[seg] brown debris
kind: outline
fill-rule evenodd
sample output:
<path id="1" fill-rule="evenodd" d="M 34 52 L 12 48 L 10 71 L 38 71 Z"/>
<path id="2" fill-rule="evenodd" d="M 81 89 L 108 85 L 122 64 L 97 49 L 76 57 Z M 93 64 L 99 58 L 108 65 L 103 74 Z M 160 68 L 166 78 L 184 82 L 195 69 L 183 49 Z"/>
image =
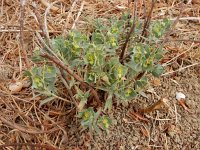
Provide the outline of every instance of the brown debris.
<path id="1" fill-rule="evenodd" d="M 140 114 L 136 112 L 132 111 L 129 111 L 128 114 L 128 116 L 132 118 L 133 119 L 138 121 L 139 120 L 143 121 L 148 122 L 149 120 L 145 118 Z"/>
<path id="2" fill-rule="evenodd" d="M 190 112 L 190 111 L 185 101 L 185 99 L 181 99 L 177 101 L 179 102 L 178 103 L 183 107 L 185 111 Z"/>
<path id="3" fill-rule="evenodd" d="M 160 109 L 164 106 L 165 106 L 168 100 L 166 98 L 162 98 L 162 99 L 158 101 L 152 105 L 146 108 L 138 110 L 140 111 L 138 112 L 145 113 L 149 113 L 156 110 Z"/>

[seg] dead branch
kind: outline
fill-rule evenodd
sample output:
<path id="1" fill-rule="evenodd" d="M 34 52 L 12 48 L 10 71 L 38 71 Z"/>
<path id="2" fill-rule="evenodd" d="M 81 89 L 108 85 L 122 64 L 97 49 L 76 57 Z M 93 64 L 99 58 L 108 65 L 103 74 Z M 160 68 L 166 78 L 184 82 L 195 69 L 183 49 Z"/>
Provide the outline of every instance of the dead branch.
<path id="1" fill-rule="evenodd" d="M 134 4 L 134 13 L 133 24 L 131 28 L 129 33 L 128 33 L 124 44 L 122 48 L 122 50 L 120 56 L 120 61 L 123 65 L 123 61 L 127 50 L 127 46 L 130 38 L 133 33 L 134 33 L 135 25 L 136 18 L 137 6 L 137 1 L 135 1 Z"/>
<path id="2" fill-rule="evenodd" d="M 69 84 L 64 75 L 64 71 L 60 69 L 59 68 L 60 76 L 60 77 L 63 83 L 67 89 L 68 92 L 71 100 L 73 101 L 76 107 L 77 108 L 78 108 L 78 104 L 75 98 L 74 97 L 74 96 L 69 86 Z"/>
<path id="3" fill-rule="evenodd" d="M 155 2 L 156 1 L 152 0 L 150 11 L 149 10 L 148 15 L 145 19 L 145 20 L 142 33 L 141 36 L 141 37 L 145 37 L 145 39 L 148 35 L 148 29 L 150 25 L 152 15 L 154 6 L 155 6 Z M 140 42 L 144 42 L 144 38 L 140 38 Z"/>
<path id="4" fill-rule="evenodd" d="M 30 63 L 29 63 L 26 50 L 24 48 L 24 31 L 23 33 L 24 27 L 24 22 L 25 10 L 25 6 L 26 0 L 21 0 L 20 3 L 20 20 L 19 18 L 20 26 L 20 43 L 23 54 L 23 56 L 25 63 L 28 69 L 29 67 L 30 69 Z"/>

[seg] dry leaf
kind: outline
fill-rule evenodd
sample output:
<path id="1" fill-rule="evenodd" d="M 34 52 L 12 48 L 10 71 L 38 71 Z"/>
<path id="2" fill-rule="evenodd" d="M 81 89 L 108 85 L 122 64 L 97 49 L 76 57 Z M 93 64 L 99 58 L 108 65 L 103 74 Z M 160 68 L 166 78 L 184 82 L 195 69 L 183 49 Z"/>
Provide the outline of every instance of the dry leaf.
<path id="1" fill-rule="evenodd" d="M 146 108 L 138 110 L 140 111 L 138 112 L 145 113 L 149 113 L 156 110 L 161 109 L 162 106 L 165 106 L 168 100 L 169 99 L 163 98 L 162 99 L 158 101 L 152 105 Z"/>
<path id="2" fill-rule="evenodd" d="M 80 150 L 79 147 L 75 147 L 74 150 Z"/>
<path id="3" fill-rule="evenodd" d="M 123 10 L 127 8 L 128 7 L 117 5 L 116 8 L 120 10 Z"/>
<path id="4" fill-rule="evenodd" d="M 161 84 L 161 83 L 160 79 L 156 78 L 153 80 L 152 79 L 152 84 L 155 86 L 160 86 Z"/>

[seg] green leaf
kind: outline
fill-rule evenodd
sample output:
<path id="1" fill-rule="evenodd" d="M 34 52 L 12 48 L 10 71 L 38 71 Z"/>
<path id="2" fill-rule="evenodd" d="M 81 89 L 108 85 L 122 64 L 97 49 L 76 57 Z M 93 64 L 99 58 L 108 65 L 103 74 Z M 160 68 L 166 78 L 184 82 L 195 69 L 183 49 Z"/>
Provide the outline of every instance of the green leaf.
<path id="1" fill-rule="evenodd" d="M 35 62 L 40 62 L 46 60 L 44 58 L 40 56 L 41 52 L 39 47 L 36 47 L 33 51 L 32 61 Z"/>
<path id="2" fill-rule="evenodd" d="M 65 40 L 61 37 L 57 37 L 57 38 L 51 40 L 52 45 L 54 50 L 57 51 L 63 52 L 65 48 L 65 42 L 64 44 Z"/>
<path id="3" fill-rule="evenodd" d="M 115 66 L 114 70 L 114 74 L 116 78 L 116 79 L 120 79 L 125 76 L 128 70 L 128 68 L 127 67 L 120 64 L 119 64 Z"/>
<path id="4" fill-rule="evenodd" d="M 39 108 L 43 105 L 55 99 L 55 97 L 49 97 L 45 99 L 40 102 L 39 107 Z"/>
<path id="5" fill-rule="evenodd" d="M 111 85 L 110 81 L 109 83 L 109 78 L 106 74 L 101 77 L 101 78 L 106 84 Z"/>
<path id="6" fill-rule="evenodd" d="M 95 124 L 97 120 L 100 115 L 101 111 L 101 107 L 95 114 L 94 112 L 94 118 Z"/>
<path id="7" fill-rule="evenodd" d="M 29 77 L 31 80 L 32 75 L 30 71 L 26 70 L 25 70 L 23 75 Z"/>
<path id="8" fill-rule="evenodd" d="M 163 37 L 163 35 L 168 28 L 169 30 L 170 24 L 171 26 L 171 21 L 167 20 L 169 19 L 165 19 L 161 21 L 158 21 L 154 22 L 153 26 L 152 24 L 152 30 L 153 36 L 154 34 L 156 38 L 160 38 L 162 35 Z"/>
<path id="9" fill-rule="evenodd" d="M 44 84 L 41 77 L 39 76 L 34 76 L 32 81 L 33 81 L 32 87 L 36 89 L 42 89 L 43 91 L 44 87 Z"/>
<path id="10" fill-rule="evenodd" d="M 94 129 L 96 133 L 101 134 L 101 132 L 100 128 L 96 125 L 94 125 Z"/>
<path id="11" fill-rule="evenodd" d="M 125 98 L 129 100 L 130 99 L 136 96 L 137 94 L 133 88 L 129 88 L 125 90 Z"/>
<path id="12" fill-rule="evenodd" d="M 103 129 L 106 130 L 107 130 L 112 123 L 112 121 L 109 117 L 105 116 L 103 116 L 99 118 L 98 122 Z"/>
<path id="13" fill-rule="evenodd" d="M 90 91 L 84 92 L 77 88 L 77 94 L 75 95 L 76 99 L 80 99 L 80 101 L 78 107 L 79 111 L 81 111 L 84 107 L 87 102 L 88 98 L 90 95 Z"/>
<path id="14" fill-rule="evenodd" d="M 105 112 L 108 108 L 108 110 L 110 113 L 112 108 L 112 103 L 113 93 L 109 93 L 108 96 L 108 97 L 105 104 L 104 110 Z"/>
<path id="15" fill-rule="evenodd" d="M 146 78 L 145 76 L 143 77 L 139 80 L 137 80 L 135 84 L 136 88 L 137 93 L 138 92 L 141 92 L 141 89 L 142 91 L 147 84 L 148 82 L 147 76 Z"/>
<path id="16" fill-rule="evenodd" d="M 95 31 L 92 35 L 92 40 L 94 43 L 95 44 L 104 44 L 104 38 L 103 34 L 96 32 Z"/>
<path id="17" fill-rule="evenodd" d="M 33 56 L 31 60 L 36 63 L 37 62 L 45 61 L 44 60 L 44 58 L 39 55 L 35 56 Z"/>
<path id="18" fill-rule="evenodd" d="M 86 82 L 91 83 L 96 83 L 97 81 L 98 75 L 94 72 L 89 72 L 87 73 L 86 73 L 84 78 Z"/>
<path id="19" fill-rule="evenodd" d="M 155 68 L 152 72 L 152 73 L 155 77 L 159 77 L 164 71 L 164 69 L 159 63 L 156 67 L 155 65 Z"/>
<path id="20" fill-rule="evenodd" d="M 79 117 L 83 119 L 84 122 L 90 120 L 91 121 L 92 120 L 94 116 L 94 112 L 93 108 L 89 107 L 91 108 L 85 109 L 79 112 Z"/>
<path id="21" fill-rule="evenodd" d="M 86 58 L 87 62 L 91 65 L 94 65 L 96 62 L 96 57 L 94 52 L 88 52 L 86 55 L 87 60 Z"/>
<path id="22" fill-rule="evenodd" d="M 44 74 L 44 77 L 47 78 L 55 78 L 56 76 L 56 68 L 52 66 L 48 66 L 46 65 L 43 70 Z"/>

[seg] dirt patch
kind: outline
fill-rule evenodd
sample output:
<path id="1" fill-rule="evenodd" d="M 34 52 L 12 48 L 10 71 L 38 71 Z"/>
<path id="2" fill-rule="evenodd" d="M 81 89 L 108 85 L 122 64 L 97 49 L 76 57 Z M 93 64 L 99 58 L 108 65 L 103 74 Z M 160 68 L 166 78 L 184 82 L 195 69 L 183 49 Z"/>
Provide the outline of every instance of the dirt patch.
<path id="1" fill-rule="evenodd" d="M 200 118 L 198 117 L 200 113 L 200 98 L 199 100 L 200 92 L 200 81 L 199 74 L 195 72 L 200 66 L 195 67 L 197 68 L 192 69 L 188 69 L 178 73 L 174 77 L 170 76 L 161 78 L 161 86 L 157 87 L 153 87 L 157 95 L 167 98 L 169 101 L 169 109 L 167 110 L 165 109 L 157 110 L 151 113 L 143 115 L 149 122 L 143 122 L 140 120 L 135 120 L 132 118 L 128 117 L 128 111 L 132 110 L 132 107 L 137 105 L 137 107 L 143 108 L 154 103 L 158 100 L 155 94 L 147 94 L 149 98 L 148 99 L 140 97 L 135 100 L 128 106 L 121 106 L 116 109 L 113 115 L 116 120 L 116 124 L 111 127 L 109 135 L 105 133 L 99 136 L 94 136 L 93 142 L 88 133 L 82 133 L 80 137 L 79 135 L 72 132 L 77 137 L 75 142 L 77 146 L 85 149 L 89 149 L 128 150 L 165 150 L 169 149 L 174 150 L 180 149 L 185 150 L 189 149 L 196 150 L 200 148 Z M 186 111 L 180 106 L 175 98 L 176 91 L 182 91 L 186 96 L 186 102 L 189 108 L 190 113 Z M 83 139 L 80 139 L 81 136 Z"/>

